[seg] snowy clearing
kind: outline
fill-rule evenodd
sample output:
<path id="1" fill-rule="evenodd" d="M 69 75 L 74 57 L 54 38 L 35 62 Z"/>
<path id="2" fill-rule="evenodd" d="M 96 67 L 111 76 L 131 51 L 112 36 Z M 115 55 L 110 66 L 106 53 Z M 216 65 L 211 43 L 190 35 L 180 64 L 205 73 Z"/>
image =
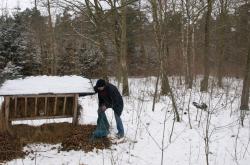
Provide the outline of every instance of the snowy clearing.
<path id="1" fill-rule="evenodd" d="M 199 165 L 206 164 L 205 147 L 205 141 L 207 117 L 207 112 L 195 108 L 192 104 L 193 101 L 206 103 L 211 114 L 210 122 L 208 130 L 209 154 L 209 163 L 215 165 L 249 165 L 250 159 L 250 123 L 249 116 L 246 116 L 244 128 L 239 125 L 239 108 L 242 80 L 231 78 L 224 79 L 224 90 L 213 86 L 213 80 L 210 81 L 210 93 L 204 93 L 199 92 L 198 80 L 192 90 L 186 89 L 183 85 L 179 85 L 178 77 L 171 78 L 171 87 L 173 88 L 179 111 L 181 118 L 181 122 L 173 122 L 174 116 L 171 101 L 168 96 L 161 97 L 158 101 L 154 112 L 152 112 L 152 104 L 155 81 L 157 81 L 154 77 L 147 78 L 131 78 L 129 81 L 131 96 L 128 98 L 124 97 L 125 107 L 122 116 L 125 129 L 125 142 L 117 145 L 113 145 L 111 150 L 97 150 L 93 152 L 87 153 L 80 151 L 58 152 L 59 145 L 37 144 L 29 145 L 23 149 L 35 151 L 24 158 L 5 163 L 10 165 L 23 164 L 42 164 L 50 165 L 59 164 L 68 164 L 73 165 L 77 164 L 92 165 L 112 165 L 110 164 L 119 165 L 157 165 L 161 164 L 176 165 Z M 95 124 L 97 117 L 97 95 L 91 96 L 81 97 L 79 101 L 83 107 L 80 120 L 80 124 Z M 106 113 L 111 124 L 111 137 L 116 133 L 116 127 L 113 112 L 110 108 Z M 189 120 L 188 109 L 190 113 L 190 123 Z M 33 122 L 28 124 L 40 124 Z M 116 82 L 112 81 L 116 86 Z"/>

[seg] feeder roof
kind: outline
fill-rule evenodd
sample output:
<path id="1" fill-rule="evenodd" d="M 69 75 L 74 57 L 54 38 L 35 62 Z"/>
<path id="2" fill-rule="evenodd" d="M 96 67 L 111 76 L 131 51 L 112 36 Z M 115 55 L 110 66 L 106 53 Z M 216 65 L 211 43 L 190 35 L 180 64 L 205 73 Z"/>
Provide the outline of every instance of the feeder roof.
<path id="1" fill-rule="evenodd" d="M 48 94 L 78 94 L 83 95 L 90 94 L 94 93 L 93 87 L 89 79 L 79 76 L 31 76 L 29 77 L 12 80 L 7 80 L 0 88 L 0 96 L 22 95 L 29 95 Z"/>

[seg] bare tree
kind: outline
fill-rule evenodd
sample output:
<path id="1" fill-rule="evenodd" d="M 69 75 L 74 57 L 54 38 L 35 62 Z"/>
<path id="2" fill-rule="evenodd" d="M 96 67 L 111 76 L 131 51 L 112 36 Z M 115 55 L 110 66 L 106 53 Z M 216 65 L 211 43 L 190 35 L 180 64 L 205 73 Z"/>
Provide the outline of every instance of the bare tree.
<path id="1" fill-rule="evenodd" d="M 249 100 L 249 92 L 250 74 L 250 25 L 249 10 L 247 7 L 243 12 L 246 17 L 246 19 L 244 19 L 245 26 L 247 34 L 247 45 L 246 43 L 247 49 L 247 58 L 246 65 L 244 73 L 243 85 L 241 99 L 240 109 L 241 111 L 241 124 L 243 127 L 243 124 L 245 116 L 245 110 L 249 110 L 249 104 L 248 106 Z M 247 6 L 247 1 L 246 4 Z"/>
<path id="2" fill-rule="evenodd" d="M 48 69 L 46 74 L 50 74 L 55 75 L 57 74 L 57 63 L 56 50 L 56 46 L 54 30 L 52 17 L 52 13 L 51 12 L 52 8 L 53 0 L 45 0 L 47 1 L 43 1 L 42 4 L 46 9 L 48 13 L 48 30 L 49 34 L 48 37 L 49 42 L 47 44 L 48 49 L 47 52 L 47 56 L 49 64 L 48 65 L 50 66 L 47 66 Z"/>
<path id="3" fill-rule="evenodd" d="M 142 14 L 142 6 L 141 1 L 143 0 L 139 0 L 139 4 L 138 11 L 139 9 L 138 13 L 139 11 L 140 28 L 139 30 L 140 36 L 140 40 L 139 38 L 140 46 L 140 50 L 141 56 L 143 60 L 144 63 L 146 59 L 146 54 L 144 40 L 144 22 Z"/>
<path id="4" fill-rule="evenodd" d="M 88 0 L 85 0 L 86 5 L 88 13 L 88 17 L 90 18 L 90 21 L 92 21 L 94 26 L 95 26 L 97 34 L 99 34 L 97 37 L 98 42 L 99 44 L 100 50 L 101 50 L 103 54 L 102 58 L 103 64 L 103 75 L 104 79 L 108 80 L 108 76 L 107 59 L 107 53 L 108 55 L 107 49 L 105 44 L 104 33 L 103 35 L 104 29 L 104 12 L 100 3 L 96 0 L 94 0 L 94 3 L 92 3 Z M 93 8 L 94 10 L 91 9 Z"/>
<path id="5" fill-rule="evenodd" d="M 160 68 L 159 70 L 161 74 L 162 82 L 162 87 L 161 92 L 162 94 L 166 94 L 169 93 L 172 101 L 173 107 L 177 121 L 180 121 L 179 113 L 178 112 L 176 103 L 173 92 L 172 91 L 170 87 L 170 86 L 167 73 L 167 59 L 168 47 L 164 44 L 166 44 L 166 29 L 162 29 L 164 28 L 164 18 L 165 14 L 164 11 L 166 12 L 167 5 L 166 4 L 168 2 L 165 2 L 165 6 L 165 10 L 164 10 L 162 1 L 151 0 L 150 2 L 151 4 L 153 19 L 154 28 L 156 47 L 160 64 Z M 158 81 L 157 79 L 156 88 L 156 93 L 158 89 Z"/>
<path id="6" fill-rule="evenodd" d="M 249 91 L 250 75 L 250 37 L 249 32 L 248 37 L 248 50 L 246 66 L 244 75 L 243 86 L 241 98 L 241 104 L 240 109 L 243 110 L 249 110 L 249 104 L 248 106 L 249 98 Z M 250 29 L 250 26 L 247 27 L 249 27 Z M 247 24 L 249 25 L 249 23 Z"/>
<path id="7" fill-rule="evenodd" d="M 127 63 L 127 28 L 126 23 L 127 25 L 126 18 L 126 12 L 127 8 L 126 4 L 126 0 L 121 0 L 121 4 L 123 7 L 121 9 L 121 15 L 122 19 L 121 26 L 121 52 L 120 50 L 121 56 L 120 60 L 121 65 L 122 75 L 123 85 L 123 89 L 122 91 L 123 95 L 128 96 L 129 94 L 128 78 Z"/>
<path id="8" fill-rule="evenodd" d="M 182 0 L 182 7 L 183 13 L 186 13 L 187 22 L 186 27 L 186 32 L 184 32 L 184 25 L 183 23 L 182 36 L 182 41 L 183 51 L 185 62 L 185 83 L 187 84 L 188 88 L 192 88 L 193 80 L 193 73 L 192 60 L 191 43 L 192 32 L 193 32 L 191 28 L 191 13 L 190 13 L 191 8 L 191 4 L 189 0 Z M 184 43 L 185 37 L 186 39 L 186 44 L 184 44 Z M 186 45 L 186 49 L 185 47 L 184 45 Z M 182 19 L 184 19 L 183 17 Z M 186 37 L 185 36 L 186 34 Z"/>
<path id="9" fill-rule="evenodd" d="M 88 20 L 86 21 L 92 25 L 95 36 L 91 36 L 90 34 L 83 33 L 78 30 L 72 25 L 74 32 L 82 38 L 88 41 L 99 48 L 102 54 L 101 58 L 102 64 L 101 62 L 102 68 L 102 77 L 107 80 L 108 80 L 107 56 L 108 52 L 107 47 L 105 41 L 105 37 L 107 37 L 107 35 L 105 27 L 105 22 L 106 20 L 104 14 L 104 10 L 98 0 L 91 1 L 89 0 L 84 0 L 84 2 L 78 1 L 79 0 L 74 1 L 66 0 L 62 0 L 61 4 L 61 7 L 66 8 L 70 7 L 73 11 L 79 14 L 84 15 Z"/>
<path id="10" fill-rule="evenodd" d="M 223 83 L 222 85 L 223 68 L 223 66 L 225 58 L 225 54 L 226 40 L 226 27 L 228 4 L 228 0 L 219 0 L 220 6 L 220 24 L 219 31 L 220 35 L 219 44 L 219 51 L 218 68 L 217 72 L 218 80 L 218 86 L 221 87 L 222 87 Z"/>
<path id="11" fill-rule="evenodd" d="M 207 91 L 208 89 L 208 81 L 210 72 L 209 70 L 210 50 L 210 23 L 212 10 L 213 0 L 207 0 L 207 10 L 205 14 L 206 14 L 205 21 L 205 37 L 204 42 L 205 46 L 204 51 L 203 65 L 204 69 L 204 76 L 202 82 L 201 80 L 201 85 L 200 90 L 203 91 Z"/>
<path id="12" fill-rule="evenodd" d="M 200 14 L 204 11 L 205 7 L 200 3 L 198 1 L 186 0 L 181 0 L 181 10 L 182 15 L 181 20 L 182 24 L 181 33 L 181 37 L 182 53 L 184 58 L 185 68 L 185 84 L 186 84 L 188 88 L 192 88 L 194 76 L 195 75 L 194 70 L 195 61 L 196 55 L 196 45 L 195 40 L 196 40 L 195 36 L 197 20 L 199 20 Z"/>

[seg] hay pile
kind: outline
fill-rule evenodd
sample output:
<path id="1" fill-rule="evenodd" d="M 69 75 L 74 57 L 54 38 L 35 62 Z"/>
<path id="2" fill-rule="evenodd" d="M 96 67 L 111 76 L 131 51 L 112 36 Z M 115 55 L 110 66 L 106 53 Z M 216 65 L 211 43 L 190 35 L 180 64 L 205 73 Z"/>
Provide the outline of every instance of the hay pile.
<path id="1" fill-rule="evenodd" d="M 23 158 L 25 155 L 25 154 L 22 150 L 22 144 L 21 144 L 19 139 L 7 133 L 0 133 L 0 162 L 9 161 L 13 159 L 19 158 Z"/>
<path id="2" fill-rule="evenodd" d="M 66 138 L 62 141 L 62 149 L 63 151 L 76 150 L 82 150 L 86 152 L 94 151 L 93 150 L 94 148 L 99 149 L 103 149 L 108 148 L 111 146 L 111 142 L 110 139 L 107 138 L 91 139 L 92 134 L 96 127 L 95 125 L 82 125 L 84 126 L 75 127 L 73 130 L 71 135 Z"/>
<path id="3" fill-rule="evenodd" d="M 23 151 L 23 147 L 29 144 L 39 143 L 56 144 L 61 143 L 62 147 L 58 150 L 66 151 L 73 150 L 82 150 L 86 152 L 93 151 L 94 148 L 99 149 L 104 149 L 109 148 L 112 144 L 110 138 L 103 138 L 97 139 L 93 141 L 91 138 L 92 134 L 96 127 L 96 125 L 80 125 L 74 126 L 69 123 L 55 123 L 51 124 L 45 124 L 37 127 L 33 126 L 23 125 L 13 125 L 12 130 L 15 135 L 16 136 L 12 136 L 7 134 L 0 134 L 0 162 L 9 161 L 17 158 L 21 158 L 25 156 Z"/>

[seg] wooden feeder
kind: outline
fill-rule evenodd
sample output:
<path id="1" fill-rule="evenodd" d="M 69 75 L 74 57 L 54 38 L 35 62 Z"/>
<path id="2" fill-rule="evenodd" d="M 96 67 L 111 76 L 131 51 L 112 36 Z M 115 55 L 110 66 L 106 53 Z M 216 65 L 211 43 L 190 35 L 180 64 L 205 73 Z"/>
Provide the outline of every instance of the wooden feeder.
<path id="1" fill-rule="evenodd" d="M 1 108 L 0 115 L 0 131 L 8 131 L 11 121 L 22 120 L 52 119 L 59 118 L 73 118 L 72 122 L 75 126 L 77 123 L 77 118 L 78 96 L 84 96 L 94 94 L 93 87 L 89 79 L 84 78 L 79 76 L 65 76 L 61 77 L 55 76 L 37 76 L 33 77 L 27 77 L 23 79 L 10 80 L 6 81 L 0 89 L 0 96 L 4 96 L 4 101 Z"/>

